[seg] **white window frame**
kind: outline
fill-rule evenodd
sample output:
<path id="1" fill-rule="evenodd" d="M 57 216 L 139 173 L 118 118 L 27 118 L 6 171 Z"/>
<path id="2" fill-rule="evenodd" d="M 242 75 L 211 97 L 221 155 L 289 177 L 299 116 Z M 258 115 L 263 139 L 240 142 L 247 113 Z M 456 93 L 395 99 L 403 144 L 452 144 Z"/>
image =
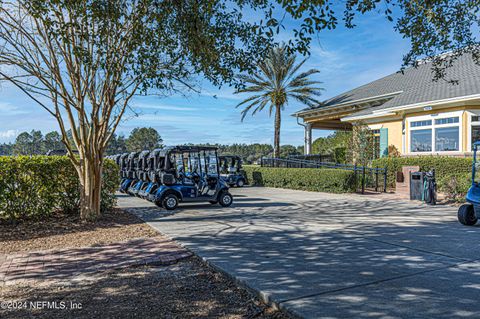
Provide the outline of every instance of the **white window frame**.
<path id="1" fill-rule="evenodd" d="M 473 125 L 478 126 L 480 126 L 480 121 L 473 122 L 472 120 L 472 116 L 480 116 L 480 110 L 469 110 L 465 112 L 468 114 L 467 119 L 467 148 L 466 152 L 472 152 L 472 142 L 471 144 L 472 136 L 472 127 Z"/>
<path id="2" fill-rule="evenodd" d="M 455 112 L 451 112 L 441 113 L 426 115 L 411 117 L 406 118 L 408 126 L 408 130 L 407 134 L 408 138 L 408 155 L 420 155 L 443 154 L 456 154 L 463 153 L 463 133 L 462 135 L 463 127 L 463 111 L 457 111 Z M 435 128 L 443 128 L 446 127 L 459 127 L 459 151 L 436 151 L 435 134 Z M 412 152 L 411 149 L 412 145 L 411 138 L 411 131 L 420 130 L 423 129 L 430 129 L 432 136 L 432 151 L 424 152 Z M 459 119 L 458 123 L 439 124 L 435 124 L 435 120 L 440 119 L 449 118 L 452 117 L 458 117 Z M 422 121 L 424 120 L 431 120 L 433 124 L 426 126 L 412 127 L 410 123 L 418 121 Z M 471 125 L 470 128 L 471 131 Z"/>

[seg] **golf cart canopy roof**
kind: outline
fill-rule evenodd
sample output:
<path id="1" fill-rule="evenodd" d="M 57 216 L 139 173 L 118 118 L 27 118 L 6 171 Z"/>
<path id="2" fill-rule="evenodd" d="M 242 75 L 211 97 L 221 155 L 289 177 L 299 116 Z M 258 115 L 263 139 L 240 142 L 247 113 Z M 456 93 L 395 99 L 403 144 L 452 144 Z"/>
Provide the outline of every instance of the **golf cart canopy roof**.
<path id="1" fill-rule="evenodd" d="M 189 146 L 181 145 L 179 146 L 168 146 L 163 149 L 166 153 L 173 153 L 190 152 L 211 151 L 217 151 L 219 147 L 211 146 Z"/>

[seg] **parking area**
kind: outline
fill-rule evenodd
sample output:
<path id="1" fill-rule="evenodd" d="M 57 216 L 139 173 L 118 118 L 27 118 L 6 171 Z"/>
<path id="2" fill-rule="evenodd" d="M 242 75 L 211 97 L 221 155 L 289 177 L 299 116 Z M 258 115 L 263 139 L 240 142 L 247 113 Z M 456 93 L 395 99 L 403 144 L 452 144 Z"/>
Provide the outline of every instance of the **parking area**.
<path id="1" fill-rule="evenodd" d="M 233 190 L 234 204 L 228 209 L 219 206 L 192 204 L 181 205 L 173 214 L 157 208 L 147 201 L 120 195 L 119 206 L 137 214 L 161 232 L 173 238 L 197 254 L 263 294 L 267 298 L 301 317 L 314 318 L 478 318 L 480 314 L 480 228 L 462 226 L 456 220 L 456 208 L 447 206 L 427 206 L 415 203 L 395 200 L 383 195 L 340 195 L 267 188 L 247 187 Z"/>

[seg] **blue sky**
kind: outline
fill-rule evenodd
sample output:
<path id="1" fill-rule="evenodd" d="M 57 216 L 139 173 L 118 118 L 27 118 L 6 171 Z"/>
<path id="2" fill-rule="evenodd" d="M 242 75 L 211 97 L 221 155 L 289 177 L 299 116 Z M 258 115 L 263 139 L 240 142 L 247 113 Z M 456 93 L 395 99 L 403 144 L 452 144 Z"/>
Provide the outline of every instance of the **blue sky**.
<path id="1" fill-rule="evenodd" d="M 133 128 L 141 126 L 152 127 L 158 130 L 166 144 L 201 143 L 273 143 L 273 118 L 268 117 L 268 112 L 260 113 L 253 117 L 249 115 L 241 122 L 240 109 L 234 108 L 244 97 L 233 94 L 234 89 L 226 86 L 219 89 L 212 86 L 205 80 L 199 79 L 201 87 L 201 94 L 191 93 L 186 96 L 173 96 L 162 98 L 156 96 L 136 97 L 131 105 L 141 114 L 137 118 L 131 114 L 127 115 L 116 133 L 127 135 Z M 312 44 L 311 56 L 305 65 L 305 69 L 314 68 L 321 70 L 315 79 L 323 82 L 322 86 L 325 90 L 321 99 L 328 98 L 396 71 L 401 67 L 402 57 L 409 49 L 409 42 L 393 31 L 393 24 L 389 22 L 380 14 L 371 13 L 356 20 L 357 28 L 347 29 L 341 26 L 335 30 L 325 30 L 319 34 Z M 0 86 L 0 143 L 14 141 L 17 134 L 32 129 L 41 130 L 45 133 L 52 130 L 57 130 L 57 124 L 51 116 L 17 89 L 3 82 Z M 303 145 L 303 129 L 290 114 L 304 107 L 297 102 L 291 100 L 282 116 L 281 144 Z M 314 137 L 325 136 L 332 132 L 318 130 L 314 130 Z"/>

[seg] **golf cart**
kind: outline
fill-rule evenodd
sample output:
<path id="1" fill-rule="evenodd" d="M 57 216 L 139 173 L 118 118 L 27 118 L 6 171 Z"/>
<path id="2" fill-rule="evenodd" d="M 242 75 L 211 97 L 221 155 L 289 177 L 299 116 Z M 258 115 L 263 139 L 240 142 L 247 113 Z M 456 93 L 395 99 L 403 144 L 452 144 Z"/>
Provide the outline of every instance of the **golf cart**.
<path id="1" fill-rule="evenodd" d="M 127 173 L 128 161 L 127 161 L 129 153 L 124 153 L 120 155 L 119 160 L 119 164 L 121 181 L 120 185 L 123 185 L 124 182 L 127 177 Z"/>
<path id="2" fill-rule="evenodd" d="M 149 199 L 149 197 L 153 196 L 155 192 L 158 188 L 161 176 L 161 170 L 164 166 L 164 151 L 161 149 L 154 149 L 148 156 L 146 162 L 146 166 L 144 174 L 142 174 L 142 180 L 146 182 L 146 185 L 138 192 L 138 196 L 144 199 Z"/>
<path id="3" fill-rule="evenodd" d="M 467 193 L 466 198 L 467 203 L 462 205 L 458 211 L 458 219 L 460 223 L 464 225 L 471 226 L 475 224 L 480 216 L 480 187 L 479 183 L 480 179 L 480 163 L 477 159 L 477 151 L 480 146 L 480 141 L 474 142 L 474 148 L 472 170 L 472 184 Z"/>
<path id="4" fill-rule="evenodd" d="M 136 180 L 134 183 L 132 183 L 128 190 L 128 193 L 134 196 L 138 196 L 139 191 L 146 187 L 148 183 L 148 179 L 146 175 L 147 165 L 148 164 L 147 159 L 151 151 L 145 150 L 141 152 L 140 152 L 135 170 L 135 174 Z"/>
<path id="5" fill-rule="evenodd" d="M 219 156 L 220 168 L 220 175 L 221 179 L 225 181 L 230 187 L 236 186 L 239 187 L 243 187 L 245 184 L 245 177 L 242 171 L 242 159 L 238 156 Z"/>
<path id="6" fill-rule="evenodd" d="M 132 184 L 136 183 L 136 168 L 137 170 L 139 152 L 132 152 L 128 154 L 126 161 L 126 168 L 124 176 L 125 176 L 122 182 L 120 189 L 121 192 L 126 193 L 127 193 Z"/>
<path id="7" fill-rule="evenodd" d="M 164 166 L 156 171 L 156 182 L 159 187 L 147 197 L 158 206 L 171 210 L 175 209 L 180 202 L 209 202 L 212 204 L 219 204 L 225 207 L 231 206 L 233 198 L 228 189 L 228 185 L 220 179 L 217 151 L 217 147 L 189 146 L 176 146 L 164 148 L 160 154 L 158 164 Z"/>

